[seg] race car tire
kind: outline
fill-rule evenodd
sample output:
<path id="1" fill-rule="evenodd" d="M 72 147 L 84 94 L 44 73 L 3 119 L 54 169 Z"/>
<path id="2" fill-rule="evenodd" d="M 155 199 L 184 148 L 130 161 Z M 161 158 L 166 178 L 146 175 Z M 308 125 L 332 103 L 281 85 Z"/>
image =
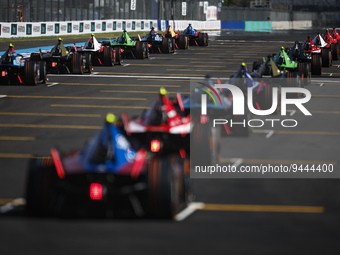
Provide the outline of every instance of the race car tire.
<path id="1" fill-rule="evenodd" d="M 332 60 L 335 61 L 339 60 L 338 51 L 338 44 L 332 44 Z"/>
<path id="2" fill-rule="evenodd" d="M 312 75 L 321 75 L 322 73 L 322 59 L 320 54 L 312 54 L 312 60 L 311 71 Z"/>
<path id="3" fill-rule="evenodd" d="M 332 64 L 331 52 L 330 49 L 323 48 L 321 51 L 322 57 L 322 67 L 330 67 Z"/>
<path id="4" fill-rule="evenodd" d="M 137 59 L 144 59 L 145 57 L 145 50 L 144 43 L 140 41 L 136 42 L 136 44 L 135 55 Z"/>
<path id="5" fill-rule="evenodd" d="M 52 197 L 52 186 L 57 177 L 55 169 L 54 170 L 53 160 L 47 158 L 45 159 L 31 159 L 29 165 L 28 172 L 26 180 L 26 211 L 29 216 L 49 216 L 53 214 L 54 208 L 54 203 Z"/>
<path id="6" fill-rule="evenodd" d="M 162 53 L 166 53 L 167 54 L 171 53 L 171 44 L 170 42 L 171 38 L 169 38 L 163 37 L 162 40 L 162 50 L 161 48 Z"/>
<path id="7" fill-rule="evenodd" d="M 39 63 L 38 61 L 39 67 L 40 75 L 39 79 L 42 84 L 46 84 L 47 80 L 46 73 L 47 75 L 46 66 L 46 62 L 44 61 L 40 61 Z"/>
<path id="8" fill-rule="evenodd" d="M 115 47 L 114 49 L 116 54 L 115 63 L 113 64 L 117 65 L 121 65 L 123 61 L 121 54 L 121 48 L 119 47 Z"/>
<path id="9" fill-rule="evenodd" d="M 180 34 L 178 37 L 178 48 L 181 49 L 188 49 L 188 40 L 187 36 Z"/>
<path id="10" fill-rule="evenodd" d="M 84 63 L 82 55 L 76 52 L 72 54 L 72 73 L 75 74 L 83 74 L 84 72 Z"/>
<path id="11" fill-rule="evenodd" d="M 183 190 L 185 187 L 183 182 L 184 168 L 183 158 L 182 160 L 179 155 L 172 154 L 167 156 L 151 159 L 148 165 L 148 176 L 147 180 L 148 184 L 148 213 L 150 217 L 155 218 L 172 219 L 174 216 L 180 209 L 184 201 L 181 201 L 183 196 Z"/>
<path id="12" fill-rule="evenodd" d="M 85 64 L 85 68 L 87 71 L 87 73 L 91 73 L 92 71 L 92 55 L 90 53 L 86 53 L 85 58 L 86 63 Z"/>
<path id="13" fill-rule="evenodd" d="M 114 60 L 112 59 L 114 59 L 113 52 L 112 48 L 109 46 L 107 46 L 103 48 L 103 64 L 106 66 L 112 66 L 114 64 Z"/>
<path id="14" fill-rule="evenodd" d="M 303 86 L 306 86 L 310 84 L 311 80 L 311 72 L 310 63 L 308 62 L 299 62 L 298 65 L 298 71 L 302 81 Z"/>
<path id="15" fill-rule="evenodd" d="M 37 62 L 41 60 L 41 56 L 40 53 L 31 53 L 30 58 L 31 62 L 32 60 Z"/>
<path id="16" fill-rule="evenodd" d="M 201 46 L 206 46 L 208 45 L 207 40 L 207 35 L 208 37 L 207 33 L 198 33 L 198 45 Z"/>
<path id="17" fill-rule="evenodd" d="M 35 61 L 27 61 L 25 62 L 24 71 L 25 83 L 28 85 L 37 85 L 37 65 Z"/>

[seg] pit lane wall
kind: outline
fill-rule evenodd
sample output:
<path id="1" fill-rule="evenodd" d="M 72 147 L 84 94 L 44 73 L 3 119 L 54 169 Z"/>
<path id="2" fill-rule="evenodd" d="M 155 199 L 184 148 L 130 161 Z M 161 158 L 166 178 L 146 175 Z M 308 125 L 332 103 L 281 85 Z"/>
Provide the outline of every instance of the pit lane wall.
<path id="1" fill-rule="evenodd" d="M 127 32 L 136 31 L 149 31 L 153 27 L 157 30 L 164 31 L 170 23 L 176 30 L 183 30 L 187 27 L 189 23 L 197 30 L 214 29 L 221 29 L 221 23 L 219 20 L 211 21 L 176 20 L 174 21 L 162 20 L 87 20 L 85 21 L 55 22 L 26 22 L 4 23 L 0 23 L 0 38 L 23 37 L 57 36 L 96 33 L 121 32 L 125 29 Z"/>

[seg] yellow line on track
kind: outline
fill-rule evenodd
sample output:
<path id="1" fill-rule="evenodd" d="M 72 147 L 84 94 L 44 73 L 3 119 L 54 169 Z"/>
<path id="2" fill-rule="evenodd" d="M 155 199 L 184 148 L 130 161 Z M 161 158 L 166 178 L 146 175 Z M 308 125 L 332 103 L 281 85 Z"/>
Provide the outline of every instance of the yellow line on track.
<path id="1" fill-rule="evenodd" d="M 173 82 L 179 82 L 186 81 L 190 81 L 190 79 L 182 79 L 170 80 L 166 78 L 154 79 L 143 78 L 140 78 L 136 80 L 141 80 L 145 81 L 146 80 L 161 81 L 166 82 L 166 81 Z M 170 85 L 160 85 L 158 86 L 164 86 L 162 87 L 168 86 Z M 178 87 L 182 87 L 180 86 L 175 86 Z M 137 84 L 136 86 L 138 86 Z M 142 84 L 141 86 L 143 86 Z"/>
<path id="2" fill-rule="evenodd" d="M 188 67 L 188 65 L 184 65 L 176 64 L 173 65 L 169 64 L 130 64 L 132 67 L 132 65 L 137 66 L 158 66 L 167 67 L 165 66 L 174 67 Z M 221 66 L 205 65 L 191 65 L 191 67 L 204 67 L 202 68 L 207 67 L 224 67 L 226 66 Z M 213 62 L 208 62 L 211 63 Z"/>
<path id="3" fill-rule="evenodd" d="M 31 154 L 15 153 L 0 153 L 0 158 L 23 158 L 27 159 L 29 158 L 33 158 L 35 157 Z"/>
<path id="4" fill-rule="evenodd" d="M 207 61 L 190 61 L 190 63 L 194 64 L 207 63 Z M 220 62 L 222 61 L 218 62 L 213 62 L 209 61 L 209 63 L 215 63 L 222 64 L 227 62 Z"/>
<path id="5" fill-rule="evenodd" d="M 7 198 L 1 198 L 0 201 L 0 205 L 2 205 L 12 202 L 14 199 L 9 198 L 5 199 Z"/>
<path id="6" fill-rule="evenodd" d="M 262 212 L 295 213 L 324 213 L 325 209 L 323 206 L 299 206 L 277 205 L 252 205 L 230 204 L 204 204 L 204 206 L 200 209 L 198 210 L 220 211 L 232 211 L 255 212 Z"/>
<path id="7" fill-rule="evenodd" d="M 14 95 L 7 95 L 7 97 L 12 98 L 20 98 L 39 99 L 72 99 L 91 100 L 126 100 L 130 101 L 143 100 L 148 100 L 145 98 L 129 98 L 103 97 L 79 97 L 61 96 L 32 96 Z"/>
<path id="8" fill-rule="evenodd" d="M 94 129 L 96 130 L 101 128 L 101 126 L 80 125 L 61 125 L 43 124 L 0 124 L 0 127 L 20 128 L 47 128 L 66 129 Z"/>
<path id="9" fill-rule="evenodd" d="M 149 107 L 141 106 L 127 106 L 109 105 L 75 105 L 57 104 L 52 104 L 49 106 L 54 107 L 66 107 L 83 108 L 100 108 L 117 109 L 149 109 Z"/>
<path id="10" fill-rule="evenodd" d="M 321 98 L 340 98 L 340 95 L 312 95 L 312 97 Z"/>
<path id="11" fill-rule="evenodd" d="M 5 115 L 22 116 L 41 116 L 58 117 L 96 117 L 94 118 L 102 117 L 102 115 L 100 114 L 75 114 L 57 113 L 33 113 L 7 112 L 0 112 L 0 115 Z"/>
<path id="12" fill-rule="evenodd" d="M 49 158 L 49 156 L 44 156 L 38 157 L 31 154 L 21 153 L 0 153 L 0 158 L 7 158 L 24 159 L 32 159 L 30 158 L 34 159 L 45 158 Z"/>
<path id="13" fill-rule="evenodd" d="M 225 56 L 223 55 L 232 56 L 242 56 L 242 58 L 245 54 L 236 54 L 238 53 L 233 54 L 229 53 L 223 54 L 223 52 L 219 52 L 218 55 L 219 56 Z M 195 52 L 195 54 L 206 55 L 211 54 L 211 52 Z M 245 55 L 250 55 L 255 56 L 260 54 L 262 53 L 245 53 L 247 54 Z M 193 53 L 181 53 L 181 55 L 190 55 Z"/>
<path id="14" fill-rule="evenodd" d="M 0 136 L 0 140 L 7 141 L 34 141 L 35 139 L 35 137 L 24 137 L 8 136 Z"/>
<path id="15" fill-rule="evenodd" d="M 340 135 L 340 132 L 334 131 L 297 131 L 279 130 L 274 130 L 274 133 L 277 134 L 297 135 L 336 135 L 334 136 Z M 253 133 L 269 133 L 265 130 L 253 130 Z"/>
<path id="16" fill-rule="evenodd" d="M 335 161 L 331 161 L 311 160 L 290 160 L 270 159 L 242 159 L 242 164 L 247 164 L 245 165 L 252 164 L 256 164 L 260 165 L 260 164 L 285 165 L 296 164 L 300 165 L 315 164 L 315 165 L 322 164 L 330 164 L 337 165 L 337 162 Z M 229 158 L 221 158 L 220 161 L 220 163 L 235 163 L 235 160 L 237 159 Z"/>
<path id="17" fill-rule="evenodd" d="M 161 92 L 157 91 L 132 91 L 116 90 L 100 90 L 100 92 L 111 93 L 123 93 L 121 92 L 128 93 L 143 93 L 158 94 Z M 190 92 L 181 92 L 181 94 L 190 94 Z M 169 94 L 175 94 L 178 92 L 170 92 L 168 91 Z"/>
<path id="18" fill-rule="evenodd" d="M 309 111 L 313 114 L 340 114 L 340 111 Z"/>
<path id="19" fill-rule="evenodd" d="M 161 76 L 191 76 L 195 77 L 200 76 L 204 77 L 205 75 L 188 74 L 168 74 L 152 73 L 124 73 L 108 72 L 100 72 L 97 74 L 104 74 L 121 75 L 136 75 L 143 76 L 141 75 L 150 76 L 159 76 L 161 79 Z"/>
<path id="20" fill-rule="evenodd" d="M 202 70 L 186 69 L 165 69 L 168 71 L 183 71 L 198 72 L 227 72 L 231 73 L 232 72 L 237 72 L 234 70 Z"/>
<path id="21" fill-rule="evenodd" d="M 113 84 L 115 83 L 109 84 L 103 84 L 85 83 L 59 83 L 59 85 L 75 85 L 92 86 L 111 86 L 134 87 L 182 87 L 179 85 L 152 85 L 134 84 Z M 158 80 L 156 79 L 137 79 L 140 80 Z M 171 82 L 177 81 L 179 80 L 171 80 Z"/>

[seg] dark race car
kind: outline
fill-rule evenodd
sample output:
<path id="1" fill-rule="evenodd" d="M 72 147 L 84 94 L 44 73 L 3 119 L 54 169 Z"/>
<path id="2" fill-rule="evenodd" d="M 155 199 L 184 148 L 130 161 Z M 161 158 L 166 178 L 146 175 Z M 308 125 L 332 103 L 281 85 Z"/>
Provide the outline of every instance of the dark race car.
<path id="1" fill-rule="evenodd" d="M 81 53 L 87 57 L 89 56 L 90 58 L 89 62 L 93 64 L 91 65 L 98 66 L 104 66 L 121 65 L 123 60 L 121 54 L 123 53 L 123 49 L 119 48 L 120 47 L 114 48 L 113 48 L 109 46 L 104 46 L 100 43 L 98 41 L 94 35 L 92 33 L 91 37 L 83 46 L 79 47 L 73 46 L 75 47 L 67 47 L 68 51 Z"/>
<path id="2" fill-rule="evenodd" d="M 35 61 L 34 59 L 30 58 L 30 54 L 17 54 L 14 49 L 14 45 L 10 44 L 9 49 L 1 56 L 0 61 L 0 84 L 4 85 L 7 84 L 18 84 L 35 85 L 39 83 L 46 83 L 46 65 L 44 61 Z"/>
<path id="3" fill-rule="evenodd" d="M 322 58 L 321 49 L 320 45 L 319 47 L 315 45 L 309 36 L 305 42 L 304 41 L 303 48 L 306 54 L 309 54 L 311 57 L 311 74 L 316 75 L 321 75 L 322 73 Z"/>
<path id="4" fill-rule="evenodd" d="M 126 135 L 124 130 L 116 124 L 116 117 L 112 114 L 108 114 L 103 128 L 80 150 L 73 151 L 69 153 L 61 153 L 54 146 L 51 150 L 49 155 L 37 157 L 31 160 L 28 169 L 26 193 L 26 207 L 28 215 L 33 216 L 92 217 L 142 217 L 171 218 L 186 206 L 186 199 L 188 188 L 185 178 L 185 172 L 189 172 L 189 166 L 179 153 L 173 153 L 158 155 L 152 153 L 132 137 Z"/>
<path id="5" fill-rule="evenodd" d="M 167 33 L 163 34 L 163 36 L 159 34 L 155 31 L 153 27 L 152 27 L 150 32 L 143 38 L 142 37 L 140 41 L 148 44 L 150 53 L 174 53 L 175 51 L 175 39 L 172 37 L 175 35 L 173 31 L 171 33 L 171 27 L 167 29 L 170 29 L 169 33 Z M 173 33 L 173 36 L 170 35 Z"/>
<path id="6" fill-rule="evenodd" d="M 265 79 L 265 77 L 258 77 L 259 79 L 253 78 L 257 76 L 249 73 L 245 64 L 246 63 L 242 63 L 238 71 L 230 78 L 229 83 L 238 86 L 243 92 L 246 96 L 248 89 L 251 89 L 252 93 L 253 105 L 255 109 L 260 110 L 267 110 L 273 107 L 273 88 L 275 87 L 280 88 L 280 85 L 277 79 Z M 274 113 L 278 113 L 280 104 L 278 102 Z M 267 60 L 272 63 L 270 64 L 274 65 L 273 61 L 270 59 Z M 267 72 L 270 70 L 266 70 L 262 72 Z M 277 74 L 279 73 L 277 70 Z"/>
<path id="7" fill-rule="evenodd" d="M 176 39 L 176 44 L 178 45 L 179 49 L 187 49 L 189 44 L 191 47 L 192 45 L 203 46 L 208 46 L 209 42 L 209 38 L 207 33 L 205 33 L 199 32 L 194 29 L 193 28 L 191 24 L 189 24 L 187 28 L 181 33 L 178 33 Z"/>
<path id="8" fill-rule="evenodd" d="M 90 53 L 82 53 L 68 50 L 64 45 L 60 37 L 57 44 L 49 51 L 42 52 L 36 53 L 31 53 L 31 58 L 37 61 L 41 61 L 41 60 L 46 62 L 47 73 L 59 74 L 61 73 L 72 74 L 76 74 L 91 73 L 92 70 L 91 55 Z"/>
<path id="9" fill-rule="evenodd" d="M 313 44 L 317 47 L 321 48 L 322 66 L 323 67 L 328 67 L 332 66 L 332 55 L 331 44 L 327 43 L 320 34 L 317 34 L 312 41 Z"/>
<path id="10" fill-rule="evenodd" d="M 121 50 L 119 49 L 123 49 L 122 56 L 124 58 L 134 58 L 141 59 L 148 58 L 149 54 L 149 52 L 148 47 L 146 42 L 141 42 L 138 37 L 138 39 L 130 37 L 126 31 L 125 29 L 122 34 L 119 38 L 106 40 L 101 41 L 102 45 L 105 46 L 109 46 L 113 48 L 117 52 Z"/>
<path id="11" fill-rule="evenodd" d="M 299 42 L 297 45 L 296 43 L 297 48 L 294 47 L 286 52 L 285 48 L 283 46 L 277 54 L 269 55 L 266 60 L 262 61 L 257 61 L 253 62 L 253 73 L 250 75 L 255 78 L 280 78 L 282 81 L 275 81 L 280 83 L 280 86 L 285 87 L 302 87 L 309 84 L 311 80 L 311 65 L 307 61 L 303 62 L 299 62 L 300 60 L 295 56 L 294 52 L 298 51 L 300 48 Z M 292 57 L 288 56 L 291 52 Z M 309 57 L 305 59 L 306 61 Z"/>

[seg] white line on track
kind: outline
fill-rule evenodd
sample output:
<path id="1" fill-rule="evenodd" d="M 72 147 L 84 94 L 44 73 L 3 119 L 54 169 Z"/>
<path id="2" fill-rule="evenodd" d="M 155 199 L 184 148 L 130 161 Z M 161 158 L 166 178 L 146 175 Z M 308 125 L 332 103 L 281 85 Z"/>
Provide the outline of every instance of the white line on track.
<path id="1" fill-rule="evenodd" d="M 235 158 L 237 159 L 232 159 L 234 160 L 234 164 L 231 166 L 236 168 L 243 163 L 243 159 L 241 158 Z"/>
<path id="2" fill-rule="evenodd" d="M 129 64 L 126 64 L 122 65 L 122 67 L 126 67 L 131 65 Z"/>
<path id="3" fill-rule="evenodd" d="M 48 84 L 47 87 L 50 87 L 58 85 L 59 83 L 58 82 L 56 83 Z"/>
<path id="4" fill-rule="evenodd" d="M 271 132 L 270 130 L 266 136 L 267 140 L 268 139 L 274 134 L 274 130 L 271 130 Z"/>
<path id="5" fill-rule="evenodd" d="M 296 112 L 296 110 L 293 110 L 290 114 L 290 116 L 293 116 Z"/>
<path id="6" fill-rule="evenodd" d="M 13 210 L 14 209 L 19 206 L 22 206 L 26 204 L 26 203 L 25 199 L 21 198 L 19 198 L 12 200 L 12 201 L 1 206 L 0 207 L 0 214 L 3 214 Z"/>
<path id="7" fill-rule="evenodd" d="M 196 211 L 196 210 L 201 209 L 204 207 L 204 203 L 198 202 L 192 202 L 194 203 L 190 203 L 186 208 L 176 215 L 175 214 L 174 220 L 178 221 L 182 221 L 183 220 L 189 216 Z"/>
<path id="8" fill-rule="evenodd" d="M 340 81 L 337 79 L 312 79 L 311 82 L 320 83 L 340 83 Z"/>
<path id="9" fill-rule="evenodd" d="M 0 95 L 0 98 L 4 98 L 8 96 L 6 95 Z"/>
<path id="10" fill-rule="evenodd" d="M 69 75 L 71 74 L 63 75 L 60 74 L 56 75 L 49 75 L 49 76 L 68 77 L 87 77 L 106 78 L 138 78 L 157 79 L 186 79 L 201 80 L 205 78 L 203 77 L 195 77 L 177 76 L 161 76 L 163 75 L 156 76 L 138 75 L 80 75 L 82 76 L 76 75 Z M 211 77 L 214 79 L 217 79 L 213 77 Z"/>

